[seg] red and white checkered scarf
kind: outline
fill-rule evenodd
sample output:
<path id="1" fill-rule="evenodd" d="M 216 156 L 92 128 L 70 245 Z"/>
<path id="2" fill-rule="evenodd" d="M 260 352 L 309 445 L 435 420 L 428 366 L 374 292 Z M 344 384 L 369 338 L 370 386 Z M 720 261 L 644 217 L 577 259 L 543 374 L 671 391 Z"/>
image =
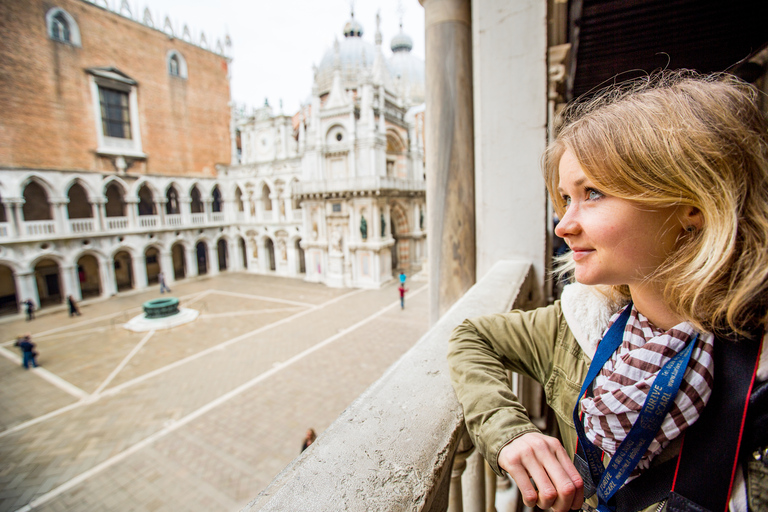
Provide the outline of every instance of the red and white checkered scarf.
<path id="1" fill-rule="evenodd" d="M 652 325 L 633 305 L 623 336 L 623 342 L 606 363 L 594 381 L 594 396 L 582 399 L 581 407 L 586 435 L 593 444 L 612 456 L 626 436 L 637 418 L 652 384 L 661 367 L 683 349 L 696 332 L 691 324 L 683 322 L 665 332 Z M 714 336 L 709 333 L 701 333 L 697 340 L 678 392 L 671 410 L 664 419 L 660 429 L 632 475 L 633 478 L 649 466 L 651 460 L 688 427 L 695 423 L 711 395 L 714 368 L 713 353 Z M 623 309 L 612 317 L 609 326 L 618 319 Z"/>

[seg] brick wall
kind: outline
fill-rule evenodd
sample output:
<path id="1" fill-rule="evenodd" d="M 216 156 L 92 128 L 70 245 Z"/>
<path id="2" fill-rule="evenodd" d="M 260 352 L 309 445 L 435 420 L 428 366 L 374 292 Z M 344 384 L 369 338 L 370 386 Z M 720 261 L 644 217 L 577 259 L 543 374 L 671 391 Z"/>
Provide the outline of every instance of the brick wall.
<path id="1" fill-rule="evenodd" d="M 95 151 L 98 145 L 93 100 L 87 67 L 115 67 L 137 82 L 138 108 L 143 152 L 147 155 L 146 160 L 138 160 L 127 170 L 129 174 L 194 175 L 215 175 L 215 163 L 230 163 L 229 109 L 229 88 L 226 58 L 202 49 L 81 0 L 13 0 L 0 3 L 0 31 L 4 35 L 0 49 L 0 166 L 65 170 L 116 171 L 112 159 L 98 156 Z M 77 47 L 48 39 L 45 14 L 52 7 L 63 8 L 77 21 L 83 46 Z M 170 76 L 165 61 L 169 50 L 177 50 L 187 61 L 188 79 Z"/>

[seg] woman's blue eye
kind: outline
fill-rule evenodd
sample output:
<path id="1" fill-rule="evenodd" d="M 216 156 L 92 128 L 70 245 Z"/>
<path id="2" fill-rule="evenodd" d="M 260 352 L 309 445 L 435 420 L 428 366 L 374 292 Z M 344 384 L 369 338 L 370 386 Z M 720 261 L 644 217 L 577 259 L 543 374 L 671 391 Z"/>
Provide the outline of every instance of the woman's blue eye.
<path id="1" fill-rule="evenodd" d="M 571 203 L 571 197 L 567 196 L 563 196 L 562 198 L 563 202 L 563 205 L 566 209 Z"/>
<path id="2" fill-rule="evenodd" d="M 604 196 L 603 195 L 602 193 L 598 191 L 593 189 L 589 189 L 588 192 L 588 199 L 591 200 L 595 200 L 600 198 Z"/>

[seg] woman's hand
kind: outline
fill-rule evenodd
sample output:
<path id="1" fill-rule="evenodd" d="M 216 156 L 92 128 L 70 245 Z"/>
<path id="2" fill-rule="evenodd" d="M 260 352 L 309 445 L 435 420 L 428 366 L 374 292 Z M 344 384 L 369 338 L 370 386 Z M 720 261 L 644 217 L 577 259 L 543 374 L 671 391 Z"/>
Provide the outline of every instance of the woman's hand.
<path id="1" fill-rule="evenodd" d="M 538 433 L 532 432 L 521 436 L 505 446 L 499 454 L 498 463 L 516 482 L 523 498 L 524 504 L 530 507 L 535 505 L 542 509 L 552 508 L 557 512 L 563 512 L 580 508 L 584 500 L 583 493 L 583 481 L 560 442 L 555 438 Z"/>

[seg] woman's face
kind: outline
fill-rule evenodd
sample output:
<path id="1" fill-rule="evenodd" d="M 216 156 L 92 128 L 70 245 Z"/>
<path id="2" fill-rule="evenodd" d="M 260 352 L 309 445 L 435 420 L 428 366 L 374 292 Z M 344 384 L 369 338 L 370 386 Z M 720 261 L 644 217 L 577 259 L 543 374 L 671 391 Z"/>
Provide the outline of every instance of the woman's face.
<path id="1" fill-rule="evenodd" d="M 684 230 L 684 214 L 687 207 L 679 206 L 655 208 L 604 194 L 586 177 L 581 166 L 570 151 L 566 150 L 559 163 L 559 192 L 566 206 L 566 211 L 555 230 L 556 234 L 564 239 L 573 252 L 575 267 L 575 280 L 584 284 L 626 285 L 633 286 L 641 283 L 659 267 L 673 250 L 679 237 Z"/>

